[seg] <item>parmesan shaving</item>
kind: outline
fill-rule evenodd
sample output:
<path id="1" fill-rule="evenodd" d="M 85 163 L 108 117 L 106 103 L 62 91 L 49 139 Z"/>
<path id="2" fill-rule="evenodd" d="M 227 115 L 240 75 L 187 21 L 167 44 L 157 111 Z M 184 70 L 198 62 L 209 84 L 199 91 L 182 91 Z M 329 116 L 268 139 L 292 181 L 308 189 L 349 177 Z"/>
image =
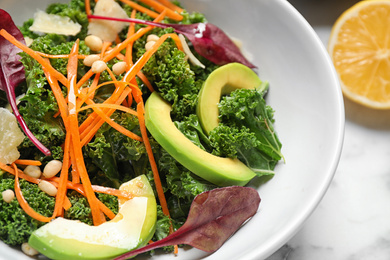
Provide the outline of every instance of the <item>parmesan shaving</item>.
<path id="1" fill-rule="evenodd" d="M 53 14 L 48 14 L 42 10 L 38 10 L 34 15 L 34 21 L 32 25 L 29 29 L 30 30 L 37 33 L 52 33 L 70 36 L 74 36 L 78 34 L 81 29 L 81 25 L 72 21 L 69 17 L 65 17 Z"/>
<path id="2" fill-rule="evenodd" d="M 127 23 L 115 21 L 101 20 L 95 19 L 91 19 L 88 28 L 88 34 L 97 36 L 104 41 L 111 42 L 115 40 L 118 34 L 127 24 Z M 129 18 L 126 13 L 118 3 L 113 0 L 99 0 L 96 5 L 94 11 L 94 15 L 98 15 L 103 16 L 119 18 Z"/>

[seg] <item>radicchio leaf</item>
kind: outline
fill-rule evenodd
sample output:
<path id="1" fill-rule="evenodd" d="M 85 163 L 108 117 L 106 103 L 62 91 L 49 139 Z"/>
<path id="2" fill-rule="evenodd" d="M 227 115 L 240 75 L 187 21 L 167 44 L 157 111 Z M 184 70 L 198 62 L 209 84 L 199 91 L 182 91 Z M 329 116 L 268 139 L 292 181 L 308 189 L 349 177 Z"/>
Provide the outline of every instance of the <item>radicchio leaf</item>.
<path id="1" fill-rule="evenodd" d="M 196 52 L 205 58 L 218 65 L 222 65 L 233 62 L 241 63 L 251 68 L 256 68 L 256 66 L 249 62 L 243 55 L 240 50 L 228 36 L 218 27 L 210 23 L 180 24 L 168 24 L 152 22 L 138 19 L 128 18 L 118 18 L 94 15 L 90 15 L 87 17 L 91 19 L 114 20 L 112 21 L 130 22 L 154 26 L 162 28 L 167 28 L 171 27 L 178 33 L 185 35 L 191 42 Z"/>
<path id="2" fill-rule="evenodd" d="M 17 106 L 15 94 L 15 89 L 21 82 L 25 80 L 25 73 L 23 64 L 19 61 L 21 57 L 17 54 L 22 51 L 0 35 L 0 89 L 6 92 L 8 100 L 15 116 L 20 126 L 27 136 L 34 144 L 41 151 L 46 155 L 50 155 L 50 151 L 36 138 L 28 128 L 25 122 L 19 112 Z M 0 28 L 5 30 L 19 41 L 25 43 L 23 35 L 14 23 L 10 15 L 2 9 L 0 9 Z"/>
<path id="3" fill-rule="evenodd" d="M 158 248 L 171 245 L 186 244 L 207 252 L 216 252 L 230 236 L 237 231 L 242 224 L 256 213 L 259 206 L 260 200 L 258 192 L 253 188 L 237 186 L 230 186 L 201 193 L 193 200 L 187 220 L 182 227 L 170 235 L 163 239 L 138 249 L 129 252 L 115 259 L 116 260 L 123 260 L 136 255 L 142 253 Z"/>

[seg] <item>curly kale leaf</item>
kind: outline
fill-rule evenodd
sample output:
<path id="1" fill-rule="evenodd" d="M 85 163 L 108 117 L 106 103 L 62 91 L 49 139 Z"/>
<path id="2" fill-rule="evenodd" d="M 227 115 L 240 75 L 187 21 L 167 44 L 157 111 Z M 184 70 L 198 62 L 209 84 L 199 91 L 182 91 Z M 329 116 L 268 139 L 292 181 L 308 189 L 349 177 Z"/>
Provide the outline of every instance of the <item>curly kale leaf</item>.
<path id="1" fill-rule="evenodd" d="M 190 114 L 195 114 L 198 93 L 202 85 L 196 83 L 195 75 L 186 59 L 184 53 L 178 49 L 172 40 L 169 39 L 161 45 L 158 50 L 150 59 L 144 67 L 143 72 L 151 82 L 154 82 L 156 88 L 164 99 L 172 104 L 172 111 L 171 115 L 174 120 L 180 120 Z M 142 39 L 138 43 L 134 45 L 138 57 L 144 53 L 144 44 Z M 172 32 L 171 28 L 166 29 L 156 29 L 152 33 L 159 35 Z"/>
<path id="2" fill-rule="evenodd" d="M 44 224 L 32 218 L 23 211 L 16 199 L 15 199 L 8 203 L 1 199 L 0 202 L 0 240 L 9 245 L 19 245 L 27 241 L 31 234 L 31 233 Z M 31 207 L 37 212 L 42 215 L 49 217 L 51 216 L 54 209 L 55 199 L 40 190 L 37 185 L 29 183 L 24 180 L 20 180 L 20 184 L 23 195 Z M 14 177 L 8 174 L 0 174 L 0 193 L 5 190 L 9 189 L 14 190 Z"/>
<path id="3" fill-rule="evenodd" d="M 199 147 L 204 150 L 206 150 L 210 148 L 210 142 L 208 138 L 204 133 L 201 126 L 198 117 L 194 114 L 189 115 L 191 116 L 185 117 L 183 121 L 175 121 L 174 123 L 177 128 L 192 142 Z"/>
<path id="4" fill-rule="evenodd" d="M 92 162 L 104 175 L 98 174 L 95 181 L 96 183 L 104 176 L 108 179 L 104 183 L 112 183 L 108 186 L 118 187 L 122 183 L 146 172 L 147 160 L 146 150 L 143 143 L 129 138 L 106 124 L 104 124 L 99 130 L 92 141 L 85 146 L 86 155 Z M 111 118 L 116 122 L 131 131 L 140 135 L 138 119 L 132 115 L 118 112 L 113 114 Z"/>
<path id="5" fill-rule="evenodd" d="M 160 172 L 165 175 L 167 187 L 170 193 L 176 197 L 184 199 L 190 204 L 195 197 L 199 194 L 205 191 L 212 189 L 216 187 L 215 185 L 211 184 L 204 180 L 197 177 L 186 169 L 164 150 L 162 150 L 161 155 L 159 159 L 159 164 Z"/>
<path id="6" fill-rule="evenodd" d="M 264 94 L 256 90 L 239 89 L 232 92 L 230 96 L 224 96 L 219 104 L 220 119 L 221 123 L 210 134 L 210 141 L 215 149 L 213 153 L 219 156 L 224 156 L 238 158 L 259 175 L 274 174 L 273 170 L 277 162 L 282 159 L 281 148 L 281 143 L 274 130 L 273 124 L 274 120 L 273 117 L 274 111 L 266 103 L 263 97 Z"/>

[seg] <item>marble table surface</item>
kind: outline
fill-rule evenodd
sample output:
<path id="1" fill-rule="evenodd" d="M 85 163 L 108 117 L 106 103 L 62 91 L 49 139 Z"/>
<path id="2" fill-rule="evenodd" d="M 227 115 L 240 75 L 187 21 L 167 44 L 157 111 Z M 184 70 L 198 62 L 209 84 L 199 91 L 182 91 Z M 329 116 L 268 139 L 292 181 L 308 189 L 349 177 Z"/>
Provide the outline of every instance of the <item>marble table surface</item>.
<path id="1" fill-rule="evenodd" d="M 345 98 L 345 114 L 346 119 L 344 143 L 340 161 L 332 184 L 318 207 L 301 229 L 289 242 L 266 260 L 365 260 L 369 259 L 382 260 L 390 259 L 390 118 L 390 111 L 373 110 L 360 106 Z M 332 0 L 291 0 L 290 2 L 308 21 L 326 46 L 330 34 L 331 26 L 342 12 L 358 1 Z"/>

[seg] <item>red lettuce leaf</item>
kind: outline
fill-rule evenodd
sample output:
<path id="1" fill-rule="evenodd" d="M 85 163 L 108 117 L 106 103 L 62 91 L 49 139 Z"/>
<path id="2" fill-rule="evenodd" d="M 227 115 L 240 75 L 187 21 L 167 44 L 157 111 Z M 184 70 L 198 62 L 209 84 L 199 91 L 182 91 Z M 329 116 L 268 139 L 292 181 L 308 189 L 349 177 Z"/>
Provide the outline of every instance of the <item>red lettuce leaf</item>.
<path id="1" fill-rule="evenodd" d="M 258 192 L 253 188 L 237 186 L 230 186 L 201 193 L 193 200 L 187 220 L 182 227 L 175 232 L 163 239 L 155 242 L 146 246 L 129 252 L 115 259 L 116 260 L 123 260 L 136 255 L 142 253 L 158 248 L 171 245 L 186 244 L 207 252 L 214 252 L 220 248 L 227 239 L 237 231 L 242 224 L 257 212 L 260 202 L 260 198 Z"/>
<path id="2" fill-rule="evenodd" d="M 21 57 L 17 54 L 22 51 L 0 35 L 0 89 L 6 92 L 8 100 L 15 116 L 20 126 L 27 136 L 34 144 L 41 151 L 46 155 L 50 155 L 50 151 L 36 138 L 28 128 L 25 122 L 19 112 L 17 106 L 15 94 L 15 90 L 18 85 L 25 80 L 25 73 L 23 64 L 19 61 Z M 10 15 L 2 9 L 0 9 L 0 28 L 5 30 L 19 41 L 25 43 L 23 35 L 14 23 Z"/>
<path id="3" fill-rule="evenodd" d="M 256 68 L 256 66 L 249 62 L 243 55 L 240 50 L 228 36 L 221 29 L 214 25 L 209 23 L 183 24 L 168 24 L 152 22 L 138 19 L 128 18 L 118 18 L 94 15 L 89 15 L 88 18 L 93 19 L 109 20 L 125 22 L 130 22 L 154 26 L 162 28 L 167 28 L 171 27 L 178 33 L 185 35 L 191 42 L 196 52 L 205 58 L 218 65 L 222 65 L 233 62 L 241 63 L 251 68 Z"/>

